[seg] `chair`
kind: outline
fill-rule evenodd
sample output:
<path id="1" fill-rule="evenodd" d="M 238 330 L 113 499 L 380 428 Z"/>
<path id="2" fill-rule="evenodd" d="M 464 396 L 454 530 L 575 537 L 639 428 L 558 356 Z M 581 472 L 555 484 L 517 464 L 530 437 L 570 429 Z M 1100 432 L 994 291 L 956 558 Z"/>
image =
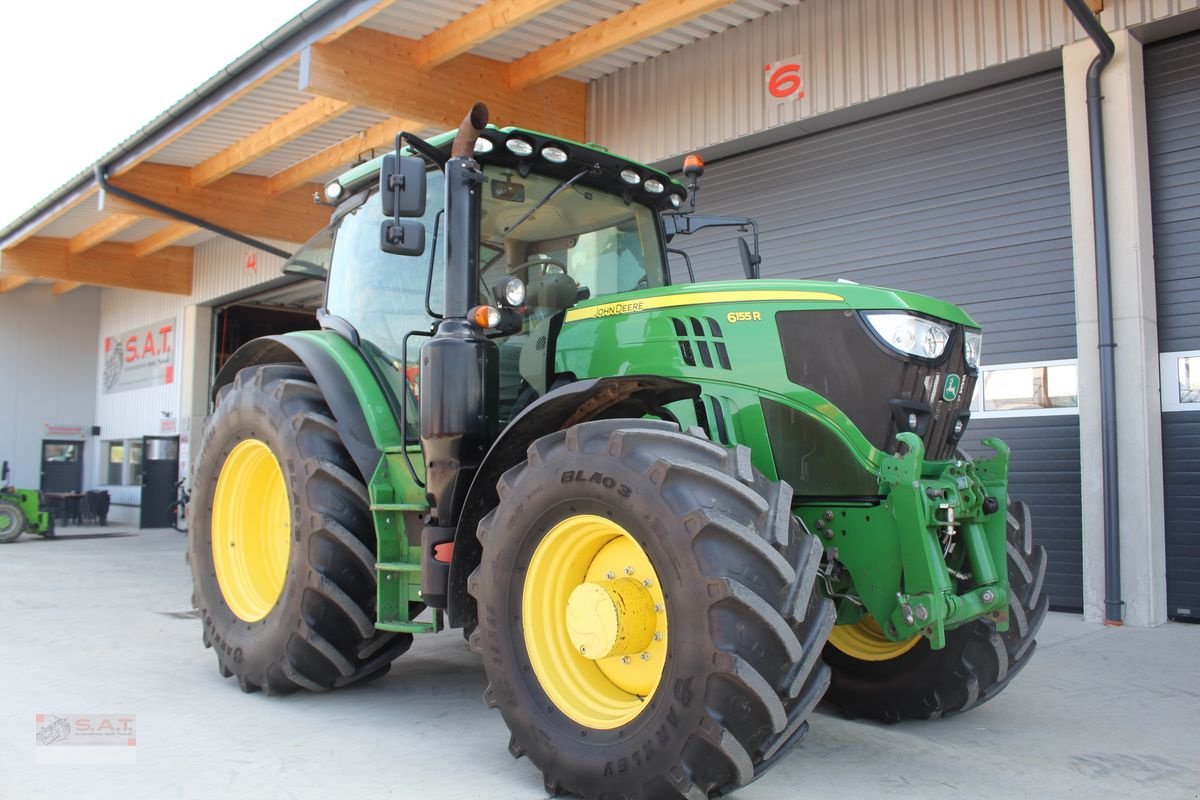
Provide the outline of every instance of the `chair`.
<path id="1" fill-rule="evenodd" d="M 106 491 L 97 491 L 93 490 L 87 492 L 81 500 L 80 509 L 82 519 L 84 524 L 106 526 L 106 519 L 110 504 L 110 494 Z"/>

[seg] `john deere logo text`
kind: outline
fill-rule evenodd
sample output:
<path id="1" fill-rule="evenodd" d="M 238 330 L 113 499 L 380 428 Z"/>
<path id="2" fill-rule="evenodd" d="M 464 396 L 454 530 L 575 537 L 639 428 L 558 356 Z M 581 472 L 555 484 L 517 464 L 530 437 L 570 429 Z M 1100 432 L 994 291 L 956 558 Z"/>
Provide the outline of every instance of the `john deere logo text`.
<path id="1" fill-rule="evenodd" d="M 956 399 L 960 391 L 962 379 L 958 374 L 949 374 L 946 378 L 942 396 L 944 401 L 950 402 Z"/>

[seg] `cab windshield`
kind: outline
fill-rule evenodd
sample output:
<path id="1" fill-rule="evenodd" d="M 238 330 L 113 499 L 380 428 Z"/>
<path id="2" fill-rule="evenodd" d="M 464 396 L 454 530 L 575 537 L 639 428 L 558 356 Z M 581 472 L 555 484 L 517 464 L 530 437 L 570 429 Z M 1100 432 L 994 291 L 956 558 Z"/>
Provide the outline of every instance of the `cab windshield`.
<path id="1" fill-rule="evenodd" d="M 488 289 L 508 274 L 515 274 L 536 291 L 540 277 L 546 274 L 566 274 L 576 286 L 577 294 L 570 302 L 665 284 L 654 211 L 638 203 L 626 203 L 622 197 L 575 184 L 565 187 L 534 211 L 535 207 L 565 182 L 559 179 L 537 174 L 522 177 L 512 169 L 489 166 L 484 171 L 488 179 L 482 204 L 480 274 Z"/>

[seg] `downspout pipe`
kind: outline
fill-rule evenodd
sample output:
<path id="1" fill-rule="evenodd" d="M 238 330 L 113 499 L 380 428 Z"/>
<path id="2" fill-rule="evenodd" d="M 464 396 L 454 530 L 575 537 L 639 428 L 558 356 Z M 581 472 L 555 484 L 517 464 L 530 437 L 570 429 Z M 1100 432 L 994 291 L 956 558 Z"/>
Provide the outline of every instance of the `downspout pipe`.
<path id="1" fill-rule="evenodd" d="M 272 245 L 170 207 L 149 198 L 144 197 L 110 183 L 103 164 L 98 162 L 94 167 L 95 180 L 101 191 L 142 206 L 158 213 L 189 224 L 206 229 L 220 235 L 277 256 L 286 260 L 293 254 Z"/>
<path id="2" fill-rule="evenodd" d="M 1122 625 L 1124 604 L 1121 598 L 1121 590 L 1116 393 L 1115 344 L 1104 139 L 1103 132 L 1101 74 L 1115 55 L 1115 45 L 1084 0 L 1063 0 L 1099 51 L 1087 70 L 1086 83 L 1098 313 L 1098 344 L 1100 364 L 1105 573 L 1105 625 Z"/>

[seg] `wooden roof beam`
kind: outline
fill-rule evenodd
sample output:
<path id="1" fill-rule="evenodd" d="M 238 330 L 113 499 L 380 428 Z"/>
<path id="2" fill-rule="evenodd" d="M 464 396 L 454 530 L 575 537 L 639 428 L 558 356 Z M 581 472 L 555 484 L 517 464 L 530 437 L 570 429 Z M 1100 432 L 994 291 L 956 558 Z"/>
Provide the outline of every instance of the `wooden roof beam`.
<path id="1" fill-rule="evenodd" d="M 427 72 L 414 65 L 419 42 L 363 27 L 348 33 L 333 43 L 313 45 L 302 52 L 299 89 L 446 129 L 457 127 L 474 102 L 484 100 L 490 109 L 492 122 L 498 125 L 518 125 L 580 141 L 586 140 L 586 83 L 553 77 L 541 82 L 535 91 L 516 91 L 505 86 L 508 64 L 466 53 Z"/>
<path id="2" fill-rule="evenodd" d="M 344 114 L 354 108 L 351 104 L 326 97 L 316 97 L 243 138 L 229 147 L 191 168 L 189 179 L 192 186 L 198 187 L 207 186 L 257 159 L 263 155 L 287 143 Z"/>
<path id="3" fill-rule="evenodd" d="M 419 122 L 399 117 L 392 117 L 333 145 L 271 176 L 268 183 L 268 193 L 275 194 L 289 190 L 340 167 L 349 166 L 369 151 L 377 148 L 390 147 L 394 142 L 396 134 L 403 130 L 410 130 L 422 126 Z"/>
<path id="4" fill-rule="evenodd" d="M 508 64 L 506 75 L 509 87 L 514 90 L 527 88 L 663 31 L 730 4 L 734 0 L 648 0 L 641 4 L 533 52 Z"/>
<path id="5" fill-rule="evenodd" d="M 268 194 L 269 181 L 267 177 L 233 173 L 205 187 L 192 187 L 188 180 L 189 168 L 144 162 L 132 171 L 110 181 L 115 185 L 169 207 L 220 226 L 251 236 L 297 243 L 305 241 L 329 222 L 330 209 L 312 202 L 313 193 L 322 187 L 315 184 L 302 184 L 291 190 L 273 195 Z M 144 213 L 148 216 L 169 219 L 109 194 L 105 201 L 119 210 Z M 143 245 L 140 251 L 147 252 L 150 245 Z M 183 230 L 177 227 L 173 232 L 179 233 Z"/>
<path id="6" fill-rule="evenodd" d="M 450 23 L 424 37 L 417 42 L 416 65 L 424 69 L 435 67 L 533 18 L 562 4 L 566 0 L 490 0 Z"/>
<path id="7" fill-rule="evenodd" d="M 138 241 L 134 244 L 133 253 L 135 257 L 142 258 L 157 252 L 201 230 L 202 229 L 192 224 L 178 221 L 171 223 Z"/>
<path id="8" fill-rule="evenodd" d="M 142 215 L 123 213 L 114 213 L 99 222 L 94 224 L 68 240 L 68 251 L 73 254 L 81 253 L 108 239 L 112 236 L 130 227 L 143 219 Z"/>
<path id="9" fill-rule="evenodd" d="M 66 281 L 61 281 L 53 284 L 51 288 L 52 295 L 59 296 L 70 292 L 84 285 L 80 282 Z"/>
<path id="10" fill-rule="evenodd" d="M 46 237 L 32 237 L 2 252 L 5 274 L 50 280 L 59 283 L 72 283 L 126 288 L 186 295 L 191 294 L 193 253 L 191 248 L 171 247 L 145 259 L 137 259 L 133 254 L 133 244 L 125 243 L 103 242 L 80 254 L 70 254 L 66 240 Z"/>
<path id="11" fill-rule="evenodd" d="M 13 275 L 8 274 L 0 276 L 0 294 L 7 293 L 23 286 L 33 280 L 33 277 L 22 275 Z"/>

